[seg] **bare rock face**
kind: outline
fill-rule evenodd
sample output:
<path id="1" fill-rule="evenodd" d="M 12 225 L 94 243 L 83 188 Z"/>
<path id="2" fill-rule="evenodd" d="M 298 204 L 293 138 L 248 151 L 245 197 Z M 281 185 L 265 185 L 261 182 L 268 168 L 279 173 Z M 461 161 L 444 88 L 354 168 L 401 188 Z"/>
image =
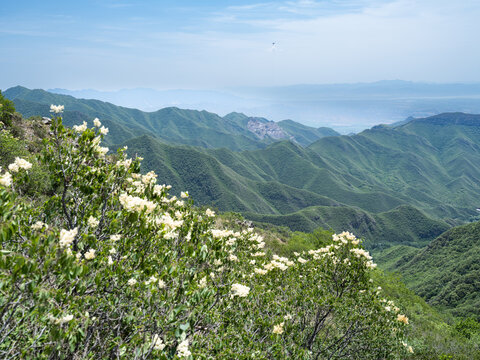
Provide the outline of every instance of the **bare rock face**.
<path id="1" fill-rule="evenodd" d="M 252 132 L 257 135 L 260 139 L 264 139 L 267 136 L 274 139 L 292 139 L 294 138 L 287 134 L 273 121 L 260 121 L 256 119 L 252 118 L 253 119 L 249 120 L 247 126 L 248 130 Z"/>

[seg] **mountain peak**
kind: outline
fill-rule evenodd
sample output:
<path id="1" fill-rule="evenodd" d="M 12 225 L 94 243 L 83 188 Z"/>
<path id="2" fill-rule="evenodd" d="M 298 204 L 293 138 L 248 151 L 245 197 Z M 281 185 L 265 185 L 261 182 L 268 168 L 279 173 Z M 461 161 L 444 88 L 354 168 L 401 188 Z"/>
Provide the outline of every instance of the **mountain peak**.
<path id="1" fill-rule="evenodd" d="M 444 113 L 432 116 L 425 118 L 416 119 L 412 120 L 406 124 L 406 126 L 410 125 L 421 124 L 427 124 L 441 126 L 453 125 L 474 126 L 480 126 L 480 114 L 468 114 L 460 112 L 451 112 L 449 113 Z"/>

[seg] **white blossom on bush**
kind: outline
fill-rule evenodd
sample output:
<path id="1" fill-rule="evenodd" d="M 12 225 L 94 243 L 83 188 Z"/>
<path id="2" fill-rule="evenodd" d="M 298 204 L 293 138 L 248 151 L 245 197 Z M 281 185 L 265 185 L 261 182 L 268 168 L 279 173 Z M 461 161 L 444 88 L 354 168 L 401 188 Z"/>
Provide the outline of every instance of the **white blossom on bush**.
<path id="1" fill-rule="evenodd" d="M 74 240 L 77 234 L 78 230 L 79 229 L 75 228 L 71 230 L 68 230 L 62 229 L 60 233 L 60 239 L 59 243 L 60 247 L 66 247 L 70 245 Z"/>
<path id="2" fill-rule="evenodd" d="M 250 287 L 241 284 L 235 283 L 231 285 L 232 294 L 233 292 L 232 297 L 236 296 L 241 297 L 247 297 L 250 291 Z"/>
<path id="3" fill-rule="evenodd" d="M 53 103 L 50 107 L 50 112 L 57 113 L 55 114 L 62 113 L 64 110 L 64 105 L 53 105 Z"/>

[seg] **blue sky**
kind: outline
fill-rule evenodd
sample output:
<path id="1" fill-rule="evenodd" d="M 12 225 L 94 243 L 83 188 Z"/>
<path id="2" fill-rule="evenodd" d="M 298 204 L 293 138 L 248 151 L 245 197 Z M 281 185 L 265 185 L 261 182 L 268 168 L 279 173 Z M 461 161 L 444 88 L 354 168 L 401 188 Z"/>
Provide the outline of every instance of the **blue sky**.
<path id="1" fill-rule="evenodd" d="M 480 31 L 480 0 L 360 0 L 218 1 L 123 1 L 108 0 L 86 1 L 26 1 L 16 0 L 2 3 L 0 14 L 0 89 L 20 84 L 28 87 L 45 88 L 61 87 L 71 89 L 92 88 L 106 90 L 137 87 L 210 89 L 239 86 L 264 86 L 315 83 L 346 83 L 396 79 L 433 82 L 480 82 L 480 47 L 477 42 Z"/>

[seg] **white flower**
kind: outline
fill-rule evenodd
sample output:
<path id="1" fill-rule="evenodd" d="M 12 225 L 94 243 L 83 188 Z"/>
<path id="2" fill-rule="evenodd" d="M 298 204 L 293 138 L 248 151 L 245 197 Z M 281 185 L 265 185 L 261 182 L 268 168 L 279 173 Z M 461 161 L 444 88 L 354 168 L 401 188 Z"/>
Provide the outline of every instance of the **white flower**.
<path id="1" fill-rule="evenodd" d="M 152 275 L 149 280 L 145 281 L 146 286 L 147 285 L 151 285 L 149 284 L 153 283 L 157 282 L 157 278 L 153 275 Z"/>
<path id="2" fill-rule="evenodd" d="M 109 253 L 113 255 L 117 253 L 116 249 L 115 248 L 111 248 L 109 251 Z"/>
<path id="3" fill-rule="evenodd" d="M 252 255 L 252 256 L 257 257 L 261 257 L 265 256 L 265 253 L 263 252 L 257 252 L 253 254 Z"/>
<path id="4" fill-rule="evenodd" d="M 96 151 L 98 155 L 103 156 L 109 151 L 109 148 L 108 147 L 104 147 L 98 146 L 95 148 L 95 152 Z"/>
<path id="5" fill-rule="evenodd" d="M 141 177 L 141 182 L 146 185 L 151 184 L 155 184 L 157 180 L 156 180 L 158 176 L 154 171 L 151 171 Z"/>
<path id="6" fill-rule="evenodd" d="M 292 315 L 288 314 L 284 316 L 284 319 L 287 320 L 291 320 L 292 319 Z"/>
<path id="7" fill-rule="evenodd" d="M 134 286 L 137 282 L 138 281 L 134 278 L 130 278 L 132 279 L 129 279 L 127 283 L 129 284 L 127 285 Z"/>
<path id="8" fill-rule="evenodd" d="M 264 275 L 269 271 L 265 269 L 255 268 L 254 271 L 256 274 L 263 275 Z"/>
<path id="9" fill-rule="evenodd" d="M 203 277 L 199 282 L 199 287 L 201 288 L 205 288 L 207 284 L 207 280 L 206 277 Z"/>
<path id="10" fill-rule="evenodd" d="M 95 257 L 95 250 L 93 249 L 89 249 L 84 255 L 85 259 L 90 260 L 94 259 Z"/>
<path id="11" fill-rule="evenodd" d="M 300 256 L 297 260 L 301 263 L 303 264 L 307 262 L 309 260 L 306 260 L 301 257 Z"/>
<path id="12" fill-rule="evenodd" d="M 96 117 L 93 121 L 95 127 L 100 127 L 101 125 L 101 123 L 99 119 L 97 118 Z"/>
<path id="13" fill-rule="evenodd" d="M 154 351 L 155 350 L 162 350 L 164 349 L 166 345 L 164 344 L 162 340 L 158 334 L 155 334 L 153 337 L 152 343 Z"/>
<path id="14" fill-rule="evenodd" d="M 110 256 L 108 256 L 108 265 L 113 265 L 114 262 L 113 261 L 112 257 Z"/>
<path id="15" fill-rule="evenodd" d="M 12 177 L 10 173 L 9 172 L 5 172 L 5 174 L 0 176 L 0 185 L 7 187 L 11 186 L 12 182 Z"/>
<path id="16" fill-rule="evenodd" d="M 404 315 L 400 314 L 398 314 L 397 317 L 397 321 L 401 322 L 405 324 L 408 324 L 409 323 L 408 319 L 409 318 Z"/>
<path id="17" fill-rule="evenodd" d="M 70 245 L 73 241 L 78 232 L 77 228 L 75 228 L 69 231 L 68 230 L 62 229 L 60 233 L 60 239 L 59 244 L 61 248 L 66 247 Z"/>
<path id="18" fill-rule="evenodd" d="M 274 325 L 272 333 L 277 334 L 282 334 L 284 332 L 283 325 L 284 327 L 284 322 L 281 323 L 276 325 Z"/>
<path id="19" fill-rule="evenodd" d="M 186 192 L 181 192 L 181 198 L 185 198 L 189 197 L 189 195 L 188 191 Z"/>
<path id="20" fill-rule="evenodd" d="M 132 159 L 128 159 L 121 161 L 117 161 L 116 166 L 118 167 L 122 167 L 129 168 L 132 162 Z"/>
<path id="21" fill-rule="evenodd" d="M 233 283 L 231 289 L 233 293 L 232 296 L 232 297 L 236 296 L 243 297 L 247 297 L 249 293 L 250 289 L 248 286 L 240 285 L 242 284 L 235 283 L 234 285 Z"/>
<path id="22" fill-rule="evenodd" d="M 103 125 L 100 129 L 100 133 L 103 135 L 107 135 L 109 131 L 109 129 L 104 127 Z"/>
<path id="23" fill-rule="evenodd" d="M 257 244 L 256 247 L 257 249 L 261 249 L 265 247 L 265 243 L 263 242 L 261 242 Z"/>
<path id="24" fill-rule="evenodd" d="M 8 169 L 12 172 L 17 172 L 19 171 L 19 167 L 16 163 L 12 163 L 8 165 Z"/>
<path id="25" fill-rule="evenodd" d="M 73 319 L 73 315 L 67 315 L 63 317 L 62 316 L 61 320 L 63 323 L 71 321 Z"/>
<path id="26" fill-rule="evenodd" d="M 40 221 L 38 221 L 30 227 L 32 228 L 30 229 L 35 230 L 40 230 L 44 228 L 44 226 L 47 230 L 48 229 L 48 225 Z"/>
<path id="27" fill-rule="evenodd" d="M 64 108 L 64 105 L 55 105 L 51 104 L 50 108 L 50 112 L 56 113 L 60 113 L 63 112 Z"/>
<path id="28" fill-rule="evenodd" d="M 184 221 L 182 220 L 173 220 L 173 219 L 169 213 L 165 213 L 165 214 L 161 216 L 162 217 L 156 219 L 156 223 L 159 227 L 163 223 L 166 229 L 174 230 L 183 225 Z"/>
<path id="29" fill-rule="evenodd" d="M 110 235 L 110 240 L 113 241 L 117 241 L 121 239 L 121 235 L 120 234 L 116 234 L 114 235 Z"/>
<path id="30" fill-rule="evenodd" d="M 180 357 L 188 357 L 192 354 L 191 353 L 188 348 L 189 343 L 187 339 L 186 339 L 180 343 L 177 348 L 177 355 Z"/>
<path id="31" fill-rule="evenodd" d="M 205 212 L 208 217 L 211 217 L 215 216 L 215 212 L 208 208 L 207 209 Z"/>
<path id="32" fill-rule="evenodd" d="M 357 258 L 363 257 L 367 259 L 367 260 L 371 260 L 372 258 L 369 253 L 370 252 L 363 250 L 365 249 L 354 248 L 349 251 L 355 254 Z"/>
<path id="33" fill-rule="evenodd" d="M 71 321 L 73 319 L 73 315 L 66 315 L 60 318 L 55 318 L 53 315 L 49 314 L 49 316 L 48 316 L 50 321 L 58 325 L 60 325 L 67 322 Z"/>
<path id="34" fill-rule="evenodd" d="M 79 133 L 83 132 L 87 130 L 87 123 L 84 121 L 82 125 L 75 125 L 73 126 L 73 130 Z"/>
<path id="35" fill-rule="evenodd" d="M 232 261 L 238 261 L 238 260 L 237 256 L 236 256 L 232 254 L 229 255 L 229 260 Z"/>
<path id="36" fill-rule="evenodd" d="M 130 195 L 124 193 L 119 196 L 119 200 L 122 205 L 127 211 L 132 212 L 139 212 L 146 208 L 146 213 L 150 213 L 156 208 L 156 204 L 147 200 L 138 197 L 134 197 Z"/>
<path id="37" fill-rule="evenodd" d="M 96 228 L 99 224 L 99 220 L 97 219 L 92 216 L 90 216 L 87 221 L 88 225 L 93 228 Z"/>
<path id="38" fill-rule="evenodd" d="M 159 279 L 158 282 L 158 286 L 160 289 L 165 288 L 166 284 L 163 280 Z"/>
<path id="39" fill-rule="evenodd" d="M 15 160 L 14 164 L 16 165 L 16 170 L 17 172 L 19 167 L 20 168 L 26 170 L 30 169 L 32 166 L 32 164 L 26 160 L 18 157 L 16 157 Z M 11 163 L 9 166 L 10 171 L 10 165 L 12 165 Z"/>

